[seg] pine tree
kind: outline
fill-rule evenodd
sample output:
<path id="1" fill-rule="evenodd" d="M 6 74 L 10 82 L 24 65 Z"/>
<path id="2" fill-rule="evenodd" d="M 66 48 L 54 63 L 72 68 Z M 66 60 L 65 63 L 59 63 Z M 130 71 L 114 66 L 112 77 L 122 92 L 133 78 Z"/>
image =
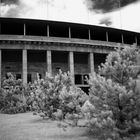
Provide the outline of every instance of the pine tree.
<path id="1" fill-rule="evenodd" d="M 89 85 L 90 85 L 90 89 L 89 96 L 90 96 L 89 101 L 92 107 L 92 109 L 88 109 L 89 113 L 88 114 L 88 123 L 91 130 L 101 138 L 109 138 L 116 139 L 120 136 L 122 137 L 131 135 L 140 132 L 140 93 L 139 88 L 140 84 L 139 73 L 140 70 L 138 66 L 138 59 L 140 54 L 138 48 L 134 47 L 136 46 L 133 46 L 129 47 L 119 48 L 115 51 L 109 54 L 106 60 L 106 62 L 99 67 L 99 73 L 92 76 L 90 76 Z"/>

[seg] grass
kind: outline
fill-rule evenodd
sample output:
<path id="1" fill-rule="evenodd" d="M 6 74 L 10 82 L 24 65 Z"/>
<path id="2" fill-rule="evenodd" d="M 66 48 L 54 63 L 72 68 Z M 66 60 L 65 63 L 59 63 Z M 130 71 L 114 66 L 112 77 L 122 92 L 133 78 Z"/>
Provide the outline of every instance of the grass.
<path id="1" fill-rule="evenodd" d="M 31 113 L 23 113 L 21 114 L 10 115 L 6 114 L 0 114 L 0 140 L 93 140 L 93 138 L 87 135 L 87 134 L 86 128 L 67 128 L 66 132 L 62 129 L 57 127 L 57 122 L 55 121 L 48 120 L 44 120 L 38 116 L 33 116 L 33 114 Z"/>

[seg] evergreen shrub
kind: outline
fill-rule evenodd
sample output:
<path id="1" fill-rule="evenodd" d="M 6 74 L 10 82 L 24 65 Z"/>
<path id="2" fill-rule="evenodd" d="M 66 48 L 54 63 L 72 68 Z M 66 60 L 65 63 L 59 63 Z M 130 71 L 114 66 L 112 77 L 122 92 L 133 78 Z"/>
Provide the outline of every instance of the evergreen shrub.
<path id="1" fill-rule="evenodd" d="M 33 101 L 33 106 L 34 114 L 38 114 L 42 117 L 44 118 L 45 117 L 53 119 L 64 120 L 67 116 L 67 118 L 75 115 L 81 113 L 80 108 L 86 100 L 87 96 L 81 89 L 76 87 L 72 82 L 72 78 L 70 74 L 68 73 L 62 73 L 62 71 L 58 71 L 60 72 L 56 75 L 54 77 L 47 73 L 45 79 L 39 79 L 39 75 L 37 80 L 34 84 L 34 89 L 32 93 Z"/>
<path id="2" fill-rule="evenodd" d="M 0 90 L 0 108 L 1 112 L 5 113 L 12 114 L 18 113 L 25 112 L 28 110 L 30 110 L 27 103 L 27 98 L 28 100 L 29 96 L 25 94 L 26 89 L 24 85 L 23 87 L 22 80 L 18 79 L 17 81 L 15 78 L 11 73 L 7 73 L 7 77 L 2 83 L 2 88 Z"/>
<path id="3" fill-rule="evenodd" d="M 115 52 L 110 53 L 107 57 L 106 62 L 99 67 L 99 73 L 91 75 L 89 81 L 90 90 L 89 95 L 89 99 L 90 107 L 86 109 L 87 114 L 85 115 L 87 119 L 87 123 L 91 131 L 100 139 L 106 139 L 108 138 L 112 140 L 127 139 L 127 137 L 135 136 L 140 133 L 140 89 L 139 91 L 140 83 L 139 75 L 140 67 L 136 66 L 138 65 L 138 59 L 140 55 L 138 48 L 130 46 L 132 47 L 117 48 Z"/>

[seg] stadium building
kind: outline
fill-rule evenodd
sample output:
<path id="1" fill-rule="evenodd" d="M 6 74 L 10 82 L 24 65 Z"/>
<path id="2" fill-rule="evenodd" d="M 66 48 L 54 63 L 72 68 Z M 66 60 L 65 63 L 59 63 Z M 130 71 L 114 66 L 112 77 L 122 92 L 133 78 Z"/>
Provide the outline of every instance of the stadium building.
<path id="1" fill-rule="evenodd" d="M 98 65 L 105 61 L 106 55 L 115 48 L 120 46 L 129 45 L 140 45 L 140 33 L 133 32 L 111 28 L 89 25 L 72 23 L 41 20 L 28 19 L 8 18 L 0 18 L 0 80 L 9 72 L 13 73 L 16 77 L 16 79 L 22 79 L 24 84 L 29 82 L 33 82 L 36 78 L 37 73 L 39 72 L 40 78 L 44 78 L 47 71 L 53 75 L 55 75 L 60 68 L 64 72 L 70 71 L 74 78 L 74 83 L 81 88 L 86 91 L 88 87 L 85 78 L 88 74 L 94 72 L 92 71 L 97 71 Z"/>

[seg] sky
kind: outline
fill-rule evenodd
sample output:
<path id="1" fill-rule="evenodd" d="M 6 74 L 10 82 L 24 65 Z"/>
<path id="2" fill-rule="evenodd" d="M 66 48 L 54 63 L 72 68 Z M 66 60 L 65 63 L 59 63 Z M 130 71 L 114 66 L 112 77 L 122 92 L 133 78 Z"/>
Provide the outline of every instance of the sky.
<path id="1" fill-rule="evenodd" d="M 0 16 L 3 17 L 25 18 L 40 19 L 49 20 L 62 21 L 78 23 L 94 25 L 105 26 L 132 31 L 136 32 L 140 32 L 140 20 L 139 16 L 140 12 L 140 0 L 0 0 Z"/>

